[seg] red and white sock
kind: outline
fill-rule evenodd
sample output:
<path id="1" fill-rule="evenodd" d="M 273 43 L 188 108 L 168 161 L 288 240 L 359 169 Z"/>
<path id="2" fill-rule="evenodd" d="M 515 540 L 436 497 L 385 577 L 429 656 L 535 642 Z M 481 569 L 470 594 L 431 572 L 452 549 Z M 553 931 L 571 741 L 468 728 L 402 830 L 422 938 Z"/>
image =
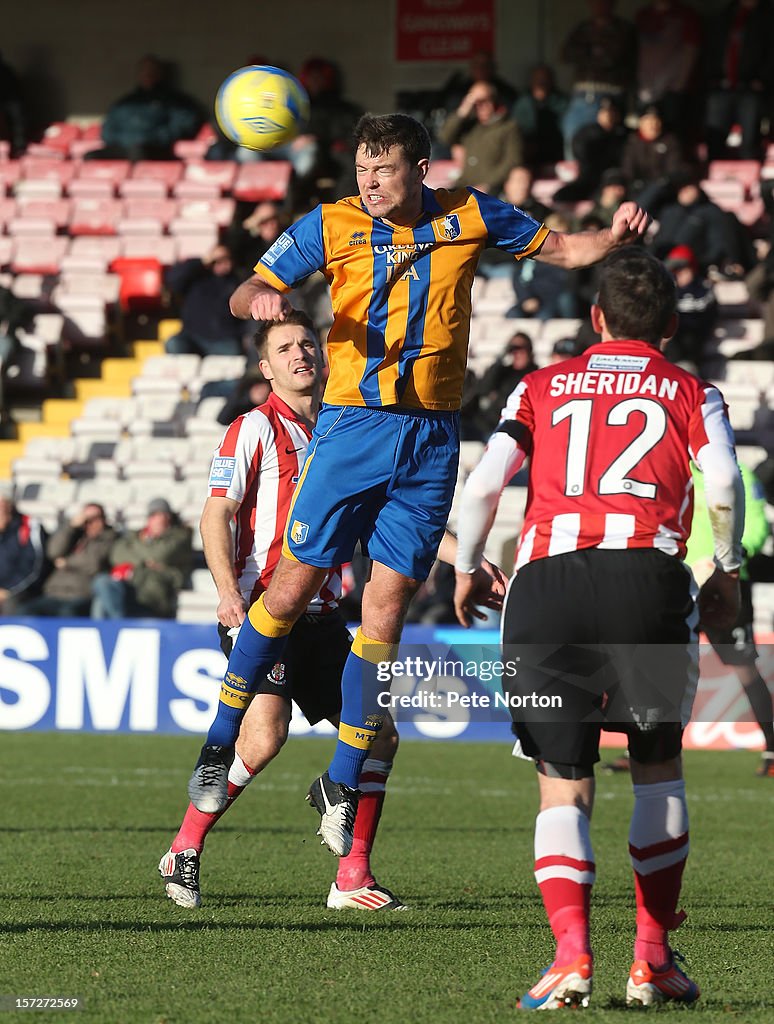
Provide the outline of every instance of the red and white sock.
<path id="1" fill-rule="evenodd" d="M 670 963 L 668 932 L 678 926 L 686 915 L 677 911 L 683 872 L 689 849 L 688 816 L 683 779 L 653 784 L 633 786 L 635 800 L 629 835 L 629 848 L 635 879 L 637 927 L 633 959 L 647 961 L 656 969 Z"/>
<path id="2" fill-rule="evenodd" d="M 558 966 L 569 964 L 580 955 L 591 953 L 589 933 L 590 895 L 595 878 L 595 862 L 590 837 L 590 821 L 582 809 L 572 806 L 559 806 L 542 811 L 537 816 L 535 830 L 535 874 L 549 921 L 557 943 L 555 962 Z"/>
<path id="3" fill-rule="evenodd" d="M 370 854 L 378 827 L 384 801 L 387 781 L 392 768 L 392 762 L 369 758 L 365 762 L 358 781 L 358 787 L 361 793 L 355 820 L 353 845 L 349 855 L 340 859 L 335 883 L 341 891 L 349 891 L 368 885 L 373 884 L 375 880 L 370 868 Z"/>
<path id="4" fill-rule="evenodd" d="M 193 848 L 198 854 L 202 852 L 206 836 L 220 817 L 224 814 L 253 778 L 255 773 L 241 758 L 237 752 L 229 772 L 228 781 L 228 792 L 229 802 L 223 811 L 207 814 L 196 809 L 192 803 L 188 807 L 179 831 L 172 843 L 171 851 L 175 853 Z"/>

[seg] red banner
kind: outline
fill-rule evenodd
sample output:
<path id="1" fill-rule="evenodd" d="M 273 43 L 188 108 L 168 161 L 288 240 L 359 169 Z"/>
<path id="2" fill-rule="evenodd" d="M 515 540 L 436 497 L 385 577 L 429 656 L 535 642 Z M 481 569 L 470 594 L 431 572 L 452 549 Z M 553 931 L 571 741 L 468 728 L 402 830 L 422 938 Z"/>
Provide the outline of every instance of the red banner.
<path id="1" fill-rule="evenodd" d="M 479 50 L 494 51 L 494 0 L 397 0 L 396 59 L 400 61 L 421 61 L 466 60 Z"/>

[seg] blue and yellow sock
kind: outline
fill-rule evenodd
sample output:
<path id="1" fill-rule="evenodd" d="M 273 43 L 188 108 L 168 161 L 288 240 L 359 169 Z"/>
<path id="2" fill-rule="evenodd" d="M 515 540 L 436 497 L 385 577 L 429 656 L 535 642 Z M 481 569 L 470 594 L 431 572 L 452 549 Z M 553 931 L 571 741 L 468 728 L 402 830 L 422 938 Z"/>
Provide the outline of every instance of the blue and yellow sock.
<path id="1" fill-rule="evenodd" d="M 356 790 L 363 765 L 368 756 L 372 743 L 382 725 L 385 711 L 378 703 L 378 694 L 389 689 L 389 681 L 378 680 L 378 665 L 393 661 L 398 646 L 368 639 L 358 628 L 342 676 L 342 708 L 337 745 L 329 769 L 330 779 Z"/>
<path id="2" fill-rule="evenodd" d="M 294 621 L 274 618 L 265 608 L 262 594 L 250 609 L 235 642 L 221 688 L 216 716 L 209 730 L 206 741 L 208 745 L 233 746 L 236 741 L 243 717 L 261 680 L 281 657 Z"/>

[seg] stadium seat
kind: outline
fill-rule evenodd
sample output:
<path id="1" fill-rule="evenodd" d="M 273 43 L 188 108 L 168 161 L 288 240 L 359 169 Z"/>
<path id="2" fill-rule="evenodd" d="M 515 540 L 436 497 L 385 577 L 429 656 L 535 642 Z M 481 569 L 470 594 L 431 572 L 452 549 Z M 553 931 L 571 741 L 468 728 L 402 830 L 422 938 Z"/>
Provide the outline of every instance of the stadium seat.
<path id="1" fill-rule="evenodd" d="M 163 182 L 168 190 L 183 176 L 184 166 L 180 161 L 138 161 L 133 167 L 131 175 L 132 179 L 150 179 Z"/>
<path id="2" fill-rule="evenodd" d="M 169 229 L 172 234 L 181 234 L 198 230 L 202 224 L 207 225 L 215 224 L 221 227 L 229 226 L 234 215 L 235 203 L 233 199 L 225 198 L 219 198 L 214 200 L 200 199 L 183 199 L 178 202 L 178 215 L 170 220 Z"/>
<path id="3" fill-rule="evenodd" d="M 119 275 L 121 281 L 119 295 L 120 307 L 123 312 L 147 312 L 159 310 L 162 304 L 162 273 L 160 261 L 154 258 L 130 258 L 123 256 L 112 261 L 110 268 L 112 272 Z"/>
<path id="4" fill-rule="evenodd" d="M 142 377 L 165 378 L 187 383 L 197 376 L 202 361 L 200 356 L 195 354 L 165 354 L 150 357 L 144 362 Z"/>
<path id="5" fill-rule="evenodd" d="M 74 199 L 100 199 L 104 200 L 113 198 L 115 190 L 114 184 L 110 180 L 102 179 L 90 179 L 74 178 L 66 188 L 70 197 Z"/>
<path id="6" fill-rule="evenodd" d="M 258 202 L 268 200 L 280 201 L 285 199 L 289 187 L 292 169 L 289 161 L 261 161 L 240 165 L 232 189 L 232 194 L 235 199 L 251 202 Z"/>
<path id="7" fill-rule="evenodd" d="M 121 280 L 119 275 L 102 271 L 95 273 L 60 273 L 57 289 L 57 294 L 61 300 L 62 294 L 85 294 L 100 297 L 108 305 L 118 303 Z"/>
<path id="8" fill-rule="evenodd" d="M 29 300 L 37 300 L 41 298 L 43 290 L 43 275 L 39 274 L 26 274 L 22 273 L 14 276 L 11 285 L 11 289 L 13 293 L 17 298 Z"/>
<path id="9" fill-rule="evenodd" d="M 54 158 L 36 157 L 26 155 L 19 160 L 23 180 L 48 180 L 57 182 L 63 186 L 67 185 L 76 174 L 77 167 L 73 162 L 64 160 L 60 157 Z"/>
<path id="10" fill-rule="evenodd" d="M 188 161 L 204 158 L 206 153 L 212 144 L 209 140 L 199 139 L 191 140 L 178 140 L 173 147 L 173 151 L 176 157 L 181 160 Z"/>
<path id="11" fill-rule="evenodd" d="M 88 199 L 82 198 L 75 201 L 70 226 L 70 234 L 75 235 L 111 235 L 116 233 L 118 221 L 122 214 L 122 203 L 117 200 Z"/>
<path id="12" fill-rule="evenodd" d="M 185 165 L 184 180 L 199 183 L 216 184 L 222 193 L 232 189 L 237 171 L 237 164 L 232 161 L 210 161 L 202 160 L 191 160 Z"/>
<path id="13" fill-rule="evenodd" d="M 761 174 L 761 162 L 754 160 L 715 160 L 710 163 L 708 169 L 708 180 L 713 181 L 729 180 L 741 183 L 744 190 L 750 190 L 759 182 Z M 701 183 L 703 188 L 705 183 Z"/>
<path id="14" fill-rule="evenodd" d="M 17 182 L 14 188 L 14 193 L 17 199 L 33 199 L 54 201 L 62 197 L 62 186 L 58 181 L 51 179 L 22 179 Z"/>
<path id="15" fill-rule="evenodd" d="M 73 239 L 70 244 L 68 254 L 72 256 L 100 259 L 108 263 L 119 256 L 121 251 L 121 243 L 119 239 L 114 237 L 90 236 L 82 236 Z"/>
<path id="16" fill-rule="evenodd" d="M 151 259 L 156 260 L 164 266 L 171 266 L 177 259 L 177 251 L 176 240 L 172 237 L 160 235 L 123 235 L 121 239 L 121 255 L 125 258 L 133 260 L 146 260 Z"/>
<path id="17" fill-rule="evenodd" d="M 18 215 L 25 218 L 46 218 L 51 219 L 57 229 L 62 229 L 69 223 L 71 216 L 71 209 L 72 205 L 70 199 L 58 199 L 54 200 L 31 198 L 25 198 L 18 202 Z"/>
<path id="18" fill-rule="evenodd" d="M 149 219 L 156 221 L 161 228 L 165 228 L 177 213 L 178 205 L 174 199 L 164 198 L 125 198 L 124 203 L 124 221 L 144 220 Z M 119 233 L 133 233 L 130 231 L 123 231 L 119 229 Z"/>
<path id="19" fill-rule="evenodd" d="M 0 197 L 0 227 L 4 228 L 8 222 L 17 216 L 17 201 L 13 198 Z"/>
<path id="20" fill-rule="evenodd" d="M 14 185 L 21 175 L 21 169 L 18 160 L 6 160 L 0 162 L 0 191 L 6 190 Z"/>
<path id="21" fill-rule="evenodd" d="M 80 128 L 78 125 L 66 122 L 54 122 L 45 129 L 42 139 L 45 145 L 54 149 L 59 150 L 64 154 L 68 153 L 73 142 L 82 137 Z"/>
<path id="22" fill-rule="evenodd" d="M 39 216 L 26 216 L 22 207 L 21 214 L 7 222 L 6 227 L 8 234 L 19 239 L 28 238 L 52 237 L 56 235 L 57 225 L 51 217 Z"/>
<path id="23" fill-rule="evenodd" d="M 191 231 L 176 236 L 176 259 L 180 261 L 193 258 L 204 258 L 218 242 L 218 233 L 216 227 L 195 232 Z"/>
<path id="24" fill-rule="evenodd" d="M 16 240 L 12 251 L 9 256 L 10 266 L 14 273 L 56 274 L 60 271 L 61 262 L 70 241 L 64 237 L 43 236 L 37 238 L 23 237 Z"/>
<path id="25" fill-rule="evenodd" d="M 745 186 L 742 180 L 738 179 L 716 178 L 718 179 L 706 179 L 700 183 L 702 189 L 707 195 L 711 201 L 725 210 L 736 212 L 744 202 L 745 194 Z"/>
<path id="26" fill-rule="evenodd" d="M 152 217 L 123 217 L 116 223 L 116 228 L 118 235 L 122 237 L 133 236 L 152 236 L 161 237 L 165 226 L 158 220 Z"/>
<path id="27" fill-rule="evenodd" d="M 127 160 L 95 160 L 83 161 L 80 166 L 78 176 L 81 180 L 94 179 L 110 181 L 115 186 L 128 177 L 131 169 L 131 163 Z"/>
<path id="28" fill-rule="evenodd" d="M 216 200 L 222 195 L 220 186 L 216 182 L 197 181 L 182 179 L 176 183 L 172 190 L 173 196 L 179 199 L 194 200 Z"/>
<path id="29" fill-rule="evenodd" d="M 163 180 L 151 178 L 128 178 L 119 184 L 118 189 L 119 195 L 126 200 L 164 200 L 168 194 L 168 190 L 166 184 Z"/>

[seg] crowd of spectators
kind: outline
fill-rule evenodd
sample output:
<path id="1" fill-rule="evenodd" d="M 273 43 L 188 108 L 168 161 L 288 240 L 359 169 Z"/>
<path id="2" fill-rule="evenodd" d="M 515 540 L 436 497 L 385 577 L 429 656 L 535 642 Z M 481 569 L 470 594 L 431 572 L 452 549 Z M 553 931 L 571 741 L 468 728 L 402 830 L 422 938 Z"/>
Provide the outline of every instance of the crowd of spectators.
<path id="1" fill-rule="evenodd" d="M 182 524 L 164 497 L 149 501 L 146 524 L 138 531 L 118 532 L 108 524 L 103 506 L 89 501 L 48 537 L 38 520 L 21 513 L 14 504 L 11 488 L 0 489 L 0 615 L 57 617 L 126 618 L 141 617 L 174 618 L 180 591 L 189 582 L 193 560 L 191 529 Z"/>

